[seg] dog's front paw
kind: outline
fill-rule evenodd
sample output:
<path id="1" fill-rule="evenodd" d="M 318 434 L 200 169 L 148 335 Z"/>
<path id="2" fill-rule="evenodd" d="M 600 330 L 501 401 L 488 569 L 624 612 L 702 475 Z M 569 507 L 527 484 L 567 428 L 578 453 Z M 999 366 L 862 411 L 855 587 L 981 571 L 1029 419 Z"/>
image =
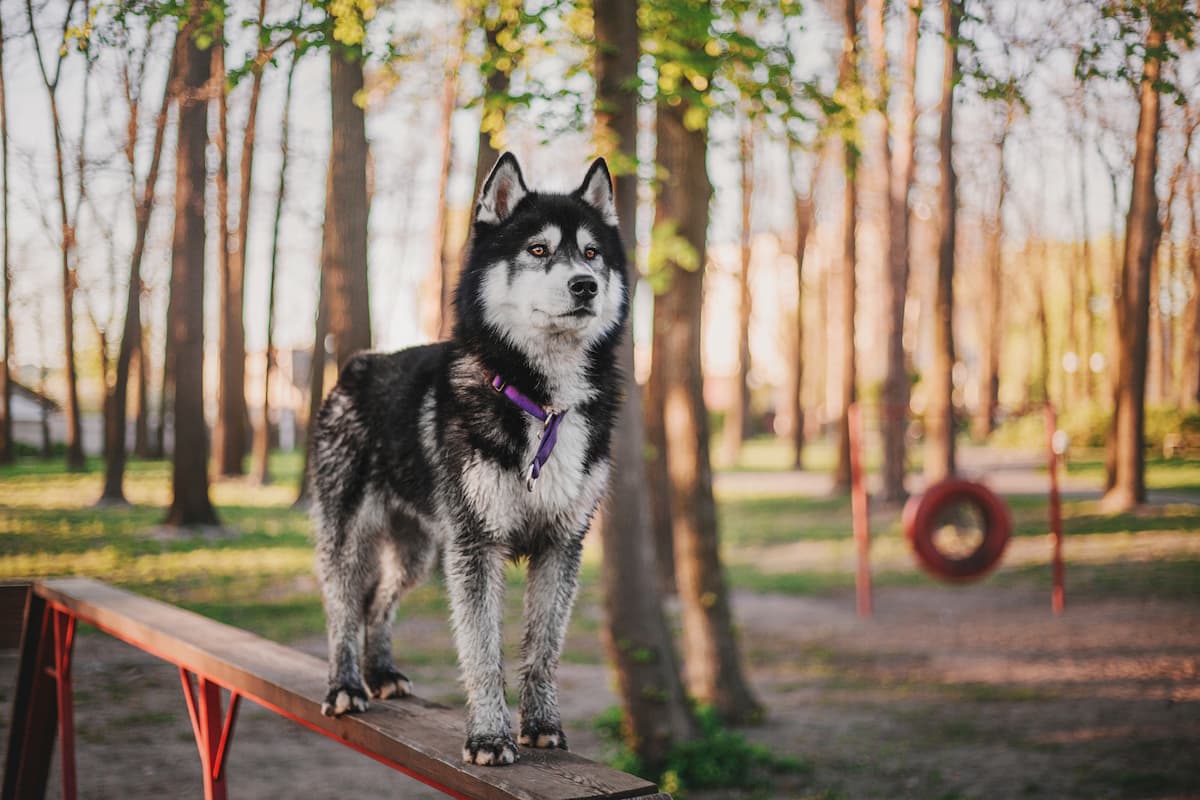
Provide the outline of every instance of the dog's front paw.
<path id="1" fill-rule="evenodd" d="M 393 697 L 406 697 L 412 694 L 413 686 L 410 680 L 392 665 L 381 668 L 368 670 L 365 679 L 371 698 L 386 699 Z"/>
<path id="2" fill-rule="evenodd" d="M 496 766 L 512 764 L 519 758 L 515 744 L 510 734 L 506 731 L 500 734 L 475 735 L 469 736 L 463 750 L 463 762 L 470 764 Z"/>
<path id="3" fill-rule="evenodd" d="M 518 740 L 520 745 L 533 748 L 550 749 L 568 749 L 566 738 L 560 726 L 532 721 L 526 722 L 522 720 L 520 736 Z"/>
<path id="4" fill-rule="evenodd" d="M 330 687 L 322 706 L 322 713 L 326 716 L 337 717 L 347 713 L 365 712 L 368 707 L 368 699 L 366 693 L 361 686 L 335 685 Z"/>

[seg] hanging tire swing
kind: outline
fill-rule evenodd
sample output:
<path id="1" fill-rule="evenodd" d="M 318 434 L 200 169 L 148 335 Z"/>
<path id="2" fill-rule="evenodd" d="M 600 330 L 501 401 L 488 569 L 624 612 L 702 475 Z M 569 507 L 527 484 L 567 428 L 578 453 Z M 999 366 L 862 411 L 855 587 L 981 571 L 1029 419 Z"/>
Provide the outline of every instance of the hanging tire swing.
<path id="1" fill-rule="evenodd" d="M 953 582 L 964 582 L 982 577 L 998 564 L 1011 538 L 1012 522 L 1010 511 L 1002 499 L 983 485 L 965 480 L 949 479 L 936 484 L 920 495 L 912 497 L 905 506 L 903 520 L 906 536 L 919 562 L 926 571 L 935 576 Z"/>

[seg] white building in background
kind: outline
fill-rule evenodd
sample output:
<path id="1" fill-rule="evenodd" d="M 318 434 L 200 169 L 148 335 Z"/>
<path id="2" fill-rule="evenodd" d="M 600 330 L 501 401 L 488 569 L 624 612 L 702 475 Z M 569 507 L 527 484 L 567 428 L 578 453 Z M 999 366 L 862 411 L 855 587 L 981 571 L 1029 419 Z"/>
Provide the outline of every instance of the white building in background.
<path id="1" fill-rule="evenodd" d="M 59 405 L 52 399 L 16 381 L 10 383 L 12 391 L 13 437 L 16 442 L 29 447 L 40 448 L 43 440 L 43 424 L 48 427 L 51 442 L 62 441 L 65 436 L 65 418 Z"/>

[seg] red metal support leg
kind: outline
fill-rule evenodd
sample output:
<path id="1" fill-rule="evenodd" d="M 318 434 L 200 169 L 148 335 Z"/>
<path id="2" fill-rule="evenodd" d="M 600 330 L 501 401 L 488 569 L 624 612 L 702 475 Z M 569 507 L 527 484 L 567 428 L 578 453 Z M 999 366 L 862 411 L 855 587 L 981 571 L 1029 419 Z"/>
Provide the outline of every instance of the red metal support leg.
<path id="1" fill-rule="evenodd" d="M 48 783 L 55 735 L 57 731 L 57 682 L 54 678 L 53 612 L 44 600 L 31 592 L 28 596 L 23 623 L 20 656 L 12 712 L 12 726 L 9 732 L 4 768 L 0 771 L 2 800 L 19 800 L 44 797 Z"/>
<path id="2" fill-rule="evenodd" d="M 180 673 L 190 718 L 201 761 L 206 800 L 225 800 L 226 794 L 224 763 L 232 739 L 240 697 L 237 693 L 231 693 L 227 714 L 222 714 L 220 686 L 204 676 L 198 676 L 197 685 L 193 685 L 191 673 L 181 666 Z"/>
<path id="3" fill-rule="evenodd" d="M 226 713 L 213 765 L 213 774 L 215 779 L 223 781 L 223 771 L 227 754 L 232 741 L 241 695 L 235 692 L 230 693 L 230 704 Z"/>
<path id="4" fill-rule="evenodd" d="M 71 656 L 76 623 L 74 616 L 56 607 L 53 612 L 54 660 L 61 751 L 62 796 L 64 800 L 75 800 L 77 793 L 73 707 L 71 680 Z"/>

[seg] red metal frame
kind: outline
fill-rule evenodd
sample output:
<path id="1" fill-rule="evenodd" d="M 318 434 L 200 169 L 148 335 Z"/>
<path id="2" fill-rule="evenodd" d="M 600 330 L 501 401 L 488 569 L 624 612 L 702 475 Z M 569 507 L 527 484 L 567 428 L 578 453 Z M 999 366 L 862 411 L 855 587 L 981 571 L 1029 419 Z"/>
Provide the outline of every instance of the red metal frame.
<path id="1" fill-rule="evenodd" d="M 206 800 L 225 800 L 226 790 L 223 768 L 228 747 L 232 737 L 240 699 L 239 692 L 230 690 L 230 704 L 222 722 L 220 686 L 203 676 L 198 676 L 181 666 L 179 670 L 189 714 L 202 766 Z M 193 686 L 193 676 L 198 684 L 198 691 Z"/>
<path id="2" fill-rule="evenodd" d="M 227 754 L 232 741 L 240 699 L 244 696 L 266 709 L 309 728 L 458 800 L 471 800 L 467 796 L 278 707 L 262 698 L 221 685 L 210 676 L 192 670 L 150 645 L 121 635 L 95 620 L 79 617 L 66 607 L 51 601 L 43 625 L 43 634 L 54 633 L 54 668 L 46 670 L 55 679 L 59 711 L 58 721 L 62 756 L 63 800 L 75 800 L 77 796 L 75 764 L 75 744 L 71 684 L 70 657 L 77 620 L 81 619 L 110 635 L 179 668 L 186 702 L 202 764 L 206 800 L 223 800 L 227 797 L 224 769 Z M 230 691 L 229 709 L 222 715 L 220 688 Z M 193 675 L 198 683 L 193 686 Z"/>
<path id="3" fill-rule="evenodd" d="M 61 750 L 61 770 L 64 800 L 76 800 L 77 786 L 74 753 L 74 740 L 73 701 L 71 687 L 71 658 L 76 622 L 74 616 L 54 606 L 52 612 L 46 616 L 46 624 L 52 624 L 54 645 L 54 665 L 52 673 L 56 683 L 56 693 L 58 708 Z"/>

